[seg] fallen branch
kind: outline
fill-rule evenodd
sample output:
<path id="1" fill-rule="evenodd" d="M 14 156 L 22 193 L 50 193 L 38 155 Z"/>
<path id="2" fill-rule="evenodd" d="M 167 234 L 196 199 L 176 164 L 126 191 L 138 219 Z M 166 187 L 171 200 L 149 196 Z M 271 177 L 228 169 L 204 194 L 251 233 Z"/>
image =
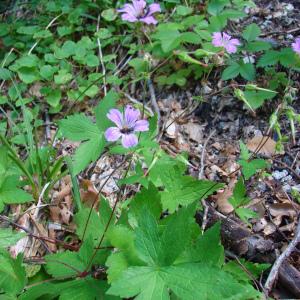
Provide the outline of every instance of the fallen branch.
<path id="1" fill-rule="evenodd" d="M 279 269 L 283 263 L 291 254 L 295 249 L 295 248 L 300 241 L 300 218 L 299 216 L 298 223 L 294 239 L 291 242 L 288 246 L 276 260 L 270 272 L 264 287 L 267 293 L 269 294 L 272 289 L 273 286 L 275 281 L 278 277 Z"/>

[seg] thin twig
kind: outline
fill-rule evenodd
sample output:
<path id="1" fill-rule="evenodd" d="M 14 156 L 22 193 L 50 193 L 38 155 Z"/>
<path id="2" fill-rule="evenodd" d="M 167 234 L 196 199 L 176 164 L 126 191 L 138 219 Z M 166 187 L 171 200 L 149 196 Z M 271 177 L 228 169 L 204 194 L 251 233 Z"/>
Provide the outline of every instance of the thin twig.
<path id="1" fill-rule="evenodd" d="M 128 94 L 126 92 L 122 92 L 125 97 L 130 101 L 135 104 L 142 106 L 143 106 L 143 103 L 140 102 L 136 99 L 132 97 Z M 151 117 L 154 115 L 154 114 L 151 108 L 146 105 L 144 105 L 144 107 L 149 113 Z"/>
<path id="2" fill-rule="evenodd" d="M 50 28 L 55 21 L 61 16 L 63 15 L 62 13 L 60 14 L 51 20 L 45 29 L 46 29 L 46 30 Z M 41 39 L 38 39 L 31 48 L 28 52 L 28 55 L 32 55 L 31 54 L 34 49 L 38 44 Z"/>
<path id="3" fill-rule="evenodd" d="M 99 37 L 97 37 L 97 41 L 99 52 L 98 50 L 99 55 L 99 59 L 101 64 L 102 70 L 103 80 L 104 92 L 105 97 L 107 93 L 106 80 L 106 71 L 105 66 L 103 61 L 103 57 L 102 50 L 101 41 Z M 97 24 L 97 33 L 99 32 L 100 24 L 100 14 L 98 15 Z"/>
<path id="4" fill-rule="evenodd" d="M 205 166 L 204 161 L 206 149 L 208 142 L 212 137 L 215 133 L 216 131 L 215 129 L 211 131 L 211 132 L 204 143 L 201 156 L 200 168 L 199 172 L 198 179 L 202 179 L 203 177 L 204 168 Z"/>
<path id="5" fill-rule="evenodd" d="M 298 219 L 298 224 L 296 230 L 295 236 L 294 238 L 288 246 L 277 259 L 273 265 L 266 282 L 264 286 L 265 289 L 267 294 L 269 294 L 273 287 L 274 283 L 278 276 L 279 269 L 282 264 L 291 254 L 295 249 L 297 245 L 300 241 L 300 216 Z"/>
<path id="6" fill-rule="evenodd" d="M 157 103 L 157 102 L 154 89 L 153 84 L 150 78 L 147 81 L 148 86 L 150 94 L 152 106 L 153 106 L 155 113 L 156 111 L 158 122 L 158 124 L 160 124 L 161 116 L 158 104 Z"/>

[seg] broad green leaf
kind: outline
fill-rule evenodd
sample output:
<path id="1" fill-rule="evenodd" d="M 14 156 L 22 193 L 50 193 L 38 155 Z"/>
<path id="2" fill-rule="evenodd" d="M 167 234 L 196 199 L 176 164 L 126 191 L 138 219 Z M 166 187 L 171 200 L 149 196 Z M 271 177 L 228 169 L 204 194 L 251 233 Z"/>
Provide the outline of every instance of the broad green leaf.
<path id="1" fill-rule="evenodd" d="M 100 138 L 100 134 L 99 130 L 95 124 L 89 118 L 82 114 L 77 114 L 69 116 L 67 118 L 60 121 L 59 122 L 59 127 L 63 135 L 67 138 L 73 141 L 83 141 L 89 139 L 95 139 Z"/>
<path id="2" fill-rule="evenodd" d="M 96 55 L 92 54 L 88 54 L 85 58 L 85 62 L 87 66 L 91 67 L 95 67 L 99 66 L 100 62 L 99 63 L 99 59 Z"/>
<path id="3" fill-rule="evenodd" d="M 210 265 L 214 265 L 220 267 L 224 264 L 225 259 L 224 254 L 224 249 L 221 243 L 220 238 L 220 230 L 221 228 L 220 223 L 216 223 L 216 224 L 204 232 L 203 235 L 199 235 L 190 247 L 189 246 L 180 258 L 175 262 L 177 263 L 190 262 L 207 264 Z"/>
<path id="4" fill-rule="evenodd" d="M 271 66 L 277 64 L 280 58 L 280 52 L 272 50 L 271 50 L 269 51 L 268 51 L 264 54 L 263 54 L 259 60 L 257 65 L 258 67 L 262 67 Z"/>
<path id="5" fill-rule="evenodd" d="M 61 91 L 58 89 L 54 90 L 53 90 L 46 96 L 46 100 L 49 105 L 53 107 L 57 107 L 60 101 L 61 97 Z"/>
<path id="6" fill-rule="evenodd" d="M 3 179 L 2 177 L 2 180 L 0 188 L 0 203 L 10 204 L 25 203 L 31 201 L 32 201 L 32 196 L 23 190 L 19 188 L 20 185 L 19 176 L 15 175 L 11 175 L 6 177 Z"/>
<path id="7" fill-rule="evenodd" d="M 176 8 L 176 14 L 178 14 L 180 16 L 185 16 L 190 15 L 193 11 L 194 10 L 190 7 L 185 6 L 181 5 L 178 5 Z"/>
<path id="8" fill-rule="evenodd" d="M 161 194 L 161 198 L 162 204 L 164 210 L 169 210 L 169 212 L 173 212 L 177 209 L 179 205 L 186 206 L 194 202 L 210 195 L 220 188 L 223 185 L 209 181 L 203 180 L 197 180 L 190 176 L 182 176 L 179 170 L 174 169 L 172 170 L 161 170 L 161 179 L 164 183 L 165 189 Z"/>
<path id="9" fill-rule="evenodd" d="M 59 85 L 61 85 L 65 84 L 71 80 L 72 78 L 72 74 L 67 71 L 66 69 L 61 69 L 63 70 L 59 70 L 58 74 L 54 76 L 54 82 Z"/>
<path id="10" fill-rule="evenodd" d="M 227 80 L 232 79 L 238 76 L 240 72 L 240 65 L 238 63 L 234 62 L 226 68 L 224 70 L 222 73 L 222 78 L 223 80 Z"/>
<path id="11" fill-rule="evenodd" d="M 261 31 L 258 25 L 254 23 L 253 23 L 249 25 L 245 28 L 245 29 L 242 34 L 243 38 L 249 42 L 254 41 L 261 33 Z"/>
<path id="12" fill-rule="evenodd" d="M 246 205 L 251 200 L 247 197 L 246 196 L 246 188 L 244 184 L 243 179 L 244 178 L 240 177 L 234 188 L 232 197 L 228 200 L 232 205 L 234 208 L 235 209 L 236 209 L 241 206 Z"/>
<path id="13" fill-rule="evenodd" d="M 53 299 L 66 300 L 116 300 L 121 298 L 105 295 L 105 293 L 108 288 L 108 284 L 104 281 L 95 279 L 91 277 L 86 277 L 84 278 L 78 278 L 75 280 L 71 280 L 60 282 L 45 282 L 40 284 L 34 285 L 17 298 L 21 300 L 46 299 Z"/>
<path id="14" fill-rule="evenodd" d="M 101 132 L 104 132 L 112 123 L 106 116 L 110 109 L 115 107 L 118 99 L 119 99 L 119 94 L 112 90 L 110 90 L 104 98 L 100 101 L 95 110 L 96 120 L 97 127 L 98 127 Z"/>
<path id="15" fill-rule="evenodd" d="M 22 256 L 20 255 L 15 259 L 11 258 L 9 254 L 4 252 L 0 252 L 0 289 L 10 294 L 14 294 L 15 295 L 21 291 L 24 287 L 26 282 L 25 270 L 22 264 Z"/>
<path id="16" fill-rule="evenodd" d="M 168 292 L 168 288 L 180 299 L 188 300 L 201 299 L 213 300 L 222 299 L 235 299 L 239 300 L 250 299 L 259 299 L 259 293 L 250 285 L 243 285 L 239 283 L 229 274 L 215 267 L 203 264 L 181 264 L 175 266 L 165 267 L 158 269 L 154 267 L 131 267 L 127 269 L 117 281 L 113 282 L 107 294 L 117 295 L 125 298 L 129 298 L 138 295 L 136 299 L 155 300 L 159 299 L 164 300 L 170 299 Z"/>
<path id="17" fill-rule="evenodd" d="M 0 67 L 0 79 L 3 80 L 7 80 L 11 79 L 12 76 L 12 72 L 5 68 Z"/>
<path id="18" fill-rule="evenodd" d="M 133 67 L 136 73 L 139 74 L 145 72 L 147 72 L 149 68 L 149 64 L 146 60 L 139 58 L 133 58 L 128 64 Z"/>
<path id="19" fill-rule="evenodd" d="M 240 207 L 236 209 L 235 208 L 235 212 L 239 217 L 240 219 L 246 223 L 248 223 L 248 220 L 251 218 L 257 218 L 258 216 L 258 214 L 252 210 L 248 208 Z"/>
<path id="20" fill-rule="evenodd" d="M 105 145 L 105 140 L 103 134 L 95 124 L 87 117 L 82 114 L 77 114 L 64 119 L 59 122 L 60 129 L 63 135 L 71 140 L 76 141 L 83 141 L 79 147 L 76 151 L 73 157 L 74 165 L 74 173 L 77 174 L 85 168 L 90 162 L 95 161 L 99 157 L 103 150 Z"/>
<path id="21" fill-rule="evenodd" d="M 245 79 L 249 81 L 251 81 L 255 79 L 255 68 L 253 64 L 249 63 L 243 64 L 245 63 L 241 63 L 240 65 L 239 72 L 241 76 Z"/>
<path id="22" fill-rule="evenodd" d="M 117 18 L 118 14 L 117 14 L 116 10 L 115 10 L 111 8 L 112 9 L 107 9 L 102 11 L 101 16 L 107 21 L 113 21 Z"/>
<path id="23" fill-rule="evenodd" d="M 245 177 L 246 181 L 247 180 L 252 176 L 259 170 L 267 168 L 269 166 L 267 162 L 263 159 L 255 159 L 248 162 L 249 161 L 240 160 L 238 161 L 239 163 L 242 167 L 242 172 Z"/>
<path id="24" fill-rule="evenodd" d="M 207 9 L 208 13 L 215 16 L 216 15 L 220 14 L 226 5 L 228 4 L 228 0 L 212 0 L 208 2 L 208 6 Z"/>
<path id="25" fill-rule="evenodd" d="M 37 68 L 22 67 L 20 68 L 19 68 L 17 72 L 19 77 L 24 83 L 29 84 L 33 83 L 34 82 L 39 80 L 40 78 L 38 73 L 36 69 Z"/>
<path id="26" fill-rule="evenodd" d="M 250 52 L 255 52 L 268 50 L 272 47 L 270 43 L 263 41 L 253 41 L 246 44 L 245 49 L 246 50 Z"/>
<path id="27" fill-rule="evenodd" d="M 22 238 L 27 235 L 23 232 L 19 232 L 13 231 L 9 228 L 1 228 L 0 231 L 0 249 L 4 249 L 15 244 Z"/>

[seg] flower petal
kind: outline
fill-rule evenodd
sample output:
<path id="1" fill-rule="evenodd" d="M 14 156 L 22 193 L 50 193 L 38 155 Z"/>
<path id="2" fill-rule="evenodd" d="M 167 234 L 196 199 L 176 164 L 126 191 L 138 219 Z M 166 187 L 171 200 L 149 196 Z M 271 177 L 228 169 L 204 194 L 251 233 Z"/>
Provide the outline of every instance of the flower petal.
<path id="1" fill-rule="evenodd" d="M 143 0 L 133 0 L 132 3 L 133 6 L 135 11 L 135 15 L 136 17 L 140 17 L 144 15 L 144 9 L 146 6 L 146 2 Z"/>
<path id="2" fill-rule="evenodd" d="M 136 122 L 134 127 L 134 131 L 148 131 L 149 129 L 149 122 L 146 120 L 140 120 Z"/>
<path id="3" fill-rule="evenodd" d="M 213 38 L 212 42 L 213 46 L 218 47 L 222 47 L 223 45 L 223 41 L 221 32 L 217 32 L 213 33 Z"/>
<path id="4" fill-rule="evenodd" d="M 121 129 L 123 126 L 123 116 L 121 112 L 119 110 L 115 109 L 110 109 L 108 115 L 107 113 L 107 118 L 111 120 L 113 122 Z"/>
<path id="5" fill-rule="evenodd" d="M 237 46 L 241 45 L 240 41 L 237 39 L 232 39 L 231 38 L 230 43 Z"/>
<path id="6" fill-rule="evenodd" d="M 119 128 L 117 127 L 111 127 L 107 129 L 105 133 L 105 137 L 107 141 L 109 141 L 113 142 L 119 139 L 121 136 L 122 135 Z"/>
<path id="7" fill-rule="evenodd" d="M 292 43 L 292 47 L 293 51 L 300 55 L 300 38 L 296 38 L 294 43 Z"/>
<path id="8" fill-rule="evenodd" d="M 133 22 L 137 22 L 138 20 L 134 15 L 126 13 L 125 13 L 121 15 L 122 20 L 124 21 Z"/>
<path id="9" fill-rule="evenodd" d="M 140 21 L 145 23 L 149 25 L 152 24 L 156 25 L 158 22 L 153 16 L 145 16 L 147 17 L 140 18 Z"/>
<path id="10" fill-rule="evenodd" d="M 125 148 L 130 148 L 136 146 L 138 143 L 138 139 L 136 135 L 134 134 L 123 134 L 122 137 L 122 144 L 124 147 Z"/>
<path id="11" fill-rule="evenodd" d="M 129 128 L 133 128 L 136 122 L 139 119 L 140 115 L 140 111 L 136 109 L 135 109 L 131 106 L 127 105 L 129 106 L 126 106 L 124 116 L 124 125 L 125 125 Z"/>
<path id="12" fill-rule="evenodd" d="M 229 54 L 236 53 L 237 51 L 237 47 L 229 42 L 229 43 L 224 45 L 224 47 Z"/>
<path id="13" fill-rule="evenodd" d="M 153 14 L 157 12 L 161 12 L 161 9 L 159 4 L 157 3 L 152 3 L 154 4 L 150 4 L 149 7 L 148 14 L 147 14 L 148 16 Z"/>

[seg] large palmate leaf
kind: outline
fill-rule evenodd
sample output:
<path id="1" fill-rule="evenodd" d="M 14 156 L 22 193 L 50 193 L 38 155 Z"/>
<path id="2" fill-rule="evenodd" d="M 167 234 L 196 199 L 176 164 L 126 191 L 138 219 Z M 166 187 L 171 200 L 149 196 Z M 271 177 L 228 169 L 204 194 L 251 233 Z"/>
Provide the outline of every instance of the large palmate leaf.
<path id="1" fill-rule="evenodd" d="M 111 286 L 107 293 L 125 298 L 136 297 L 136 299 L 154 300 L 158 299 L 165 300 L 170 299 L 170 294 L 174 294 L 177 298 L 185 300 L 194 299 L 256 299 L 259 294 L 250 284 L 239 283 L 234 277 L 220 268 L 224 262 L 224 250 L 220 244 L 219 235 L 220 225 L 214 227 L 202 236 L 193 241 L 195 233 L 200 231 L 194 229 L 195 221 L 193 217 L 196 205 L 181 208 L 177 213 L 159 221 L 147 210 L 142 210 L 138 219 L 138 226 L 134 229 L 135 239 L 135 245 L 131 241 L 126 248 L 124 242 L 120 244 L 120 252 L 112 253 L 107 262 L 109 278 Z M 138 264 L 128 259 L 128 254 L 133 249 L 140 260 Z M 127 239 L 131 236 L 126 233 Z"/>
<path id="2" fill-rule="evenodd" d="M 114 300 L 121 299 L 118 297 L 110 296 L 104 294 L 108 288 L 108 284 L 102 280 L 97 280 L 90 277 L 85 278 L 81 278 L 64 282 L 60 282 L 52 283 L 48 282 L 35 285 L 23 293 L 18 299 L 23 300 L 43 299 L 76 300 Z"/>
<path id="3" fill-rule="evenodd" d="M 9 294 L 15 295 L 22 290 L 26 282 L 25 269 L 22 265 L 22 256 L 20 255 L 15 259 L 11 258 L 9 254 L 4 252 L 0 252 L 0 290 L 2 290 Z"/>
<path id="4" fill-rule="evenodd" d="M 173 212 L 177 209 L 179 205 L 187 206 L 197 200 L 201 200 L 201 199 L 210 195 L 222 187 L 222 184 L 218 184 L 211 181 L 203 180 L 198 180 L 193 177 L 189 176 L 185 176 L 176 168 L 172 168 L 174 169 L 161 170 L 161 180 L 163 181 L 165 188 L 164 192 L 161 193 L 161 198 L 163 209 Z"/>

